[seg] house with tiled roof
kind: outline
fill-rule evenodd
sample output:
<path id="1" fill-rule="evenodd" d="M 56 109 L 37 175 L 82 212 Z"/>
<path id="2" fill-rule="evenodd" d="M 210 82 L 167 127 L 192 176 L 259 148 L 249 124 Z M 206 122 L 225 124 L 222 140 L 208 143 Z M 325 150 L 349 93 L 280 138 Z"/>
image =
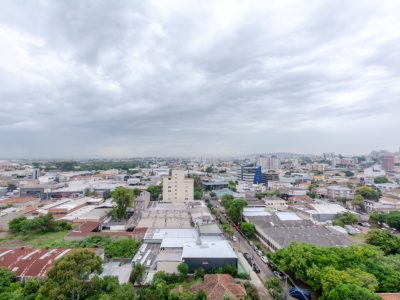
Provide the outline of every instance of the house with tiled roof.
<path id="1" fill-rule="evenodd" d="M 229 297 L 236 300 L 243 299 L 246 295 L 246 291 L 244 287 L 240 284 L 235 283 L 232 276 L 228 274 L 208 274 L 204 276 L 204 282 L 201 284 L 192 286 L 191 289 L 192 292 L 196 293 L 202 290 L 207 294 L 207 300 L 220 300 L 225 298 L 223 297 Z"/>

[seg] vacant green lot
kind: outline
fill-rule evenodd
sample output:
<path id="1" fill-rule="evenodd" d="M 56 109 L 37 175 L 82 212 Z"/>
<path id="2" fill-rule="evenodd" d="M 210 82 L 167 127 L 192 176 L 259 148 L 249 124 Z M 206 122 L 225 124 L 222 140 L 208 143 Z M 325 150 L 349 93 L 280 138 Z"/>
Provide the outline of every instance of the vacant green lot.
<path id="1" fill-rule="evenodd" d="M 66 231 L 57 232 L 51 233 L 40 234 L 26 235 L 28 236 L 17 235 L 17 236 L 9 234 L 6 238 L 0 239 L 0 247 L 10 247 L 31 246 L 37 248 L 41 248 L 50 247 L 54 242 L 61 243 L 63 240 L 64 236 L 70 232 L 68 230 Z"/>

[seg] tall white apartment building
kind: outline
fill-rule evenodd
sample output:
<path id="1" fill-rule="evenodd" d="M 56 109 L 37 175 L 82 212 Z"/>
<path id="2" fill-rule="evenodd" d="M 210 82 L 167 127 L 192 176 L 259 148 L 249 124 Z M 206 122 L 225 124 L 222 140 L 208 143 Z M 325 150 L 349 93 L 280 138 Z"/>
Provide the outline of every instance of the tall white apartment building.
<path id="1" fill-rule="evenodd" d="M 163 177 L 163 201 L 167 202 L 182 203 L 188 201 L 194 201 L 194 180 L 191 178 L 185 178 L 185 170 L 172 170 L 172 175 Z"/>
<path id="2" fill-rule="evenodd" d="M 280 162 L 280 158 L 276 156 L 264 156 L 260 155 L 262 156 L 257 157 L 256 162 L 257 167 L 261 165 L 262 171 L 266 172 L 267 170 L 271 170 L 280 169 L 281 165 Z"/>

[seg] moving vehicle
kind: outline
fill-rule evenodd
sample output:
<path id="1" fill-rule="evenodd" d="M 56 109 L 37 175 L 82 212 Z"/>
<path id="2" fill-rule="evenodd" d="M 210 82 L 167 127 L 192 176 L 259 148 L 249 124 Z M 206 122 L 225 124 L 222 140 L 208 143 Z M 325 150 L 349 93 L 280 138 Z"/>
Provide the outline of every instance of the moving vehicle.
<path id="1" fill-rule="evenodd" d="M 311 298 L 311 294 L 309 290 L 301 289 L 297 287 L 294 287 L 289 290 L 290 297 L 291 296 L 297 299 L 302 300 L 310 300 Z"/>
<path id="2" fill-rule="evenodd" d="M 235 242 L 239 240 L 234 236 L 232 236 L 232 240 Z"/>

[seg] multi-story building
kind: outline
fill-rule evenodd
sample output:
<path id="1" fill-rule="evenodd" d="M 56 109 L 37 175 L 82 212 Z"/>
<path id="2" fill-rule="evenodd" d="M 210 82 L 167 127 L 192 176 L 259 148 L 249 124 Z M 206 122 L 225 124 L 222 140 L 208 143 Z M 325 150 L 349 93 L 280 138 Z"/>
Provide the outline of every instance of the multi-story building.
<path id="1" fill-rule="evenodd" d="M 256 165 L 259 166 L 261 166 L 262 170 L 262 171 L 266 172 L 267 170 L 271 170 L 280 169 L 280 161 L 279 157 L 275 156 L 259 156 L 256 161 Z"/>
<path id="2" fill-rule="evenodd" d="M 168 202 L 181 202 L 181 203 L 194 200 L 194 180 L 190 178 L 185 178 L 185 170 L 172 170 L 171 176 L 165 176 L 163 179 L 163 201 Z"/>
<path id="3" fill-rule="evenodd" d="M 253 165 L 255 164 L 252 164 L 244 166 L 239 166 L 236 171 L 236 179 L 239 181 L 243 181 L 251 183 L 253 183 L 255 174 L 256 174 L 258 168 Z"/>
<path id="4" fill-rule="evenodd" d="M 349 199 L 353 199 L 354 196 L 352 191 L 350 188 L 341 186 L 331 186 L 327 187 L 327 197 L 331 200 Z"/>
<path id="5" fill-rule="evenodd" d="M 386 155 L 388 156 L 384 156 L 383 159 L 382 165 L 384 170 L 387 171 L 393 171 L 394 169 L 394 156 L 392 155 Z"/>
<path id="6" fill-rule="evenodd" d="M 144 210 L 149 206 L 150 200 L 150 193 L 146 191 L 142 191 L 140 195 L 135 199 L 134 208 L 135 214 Z"/>

